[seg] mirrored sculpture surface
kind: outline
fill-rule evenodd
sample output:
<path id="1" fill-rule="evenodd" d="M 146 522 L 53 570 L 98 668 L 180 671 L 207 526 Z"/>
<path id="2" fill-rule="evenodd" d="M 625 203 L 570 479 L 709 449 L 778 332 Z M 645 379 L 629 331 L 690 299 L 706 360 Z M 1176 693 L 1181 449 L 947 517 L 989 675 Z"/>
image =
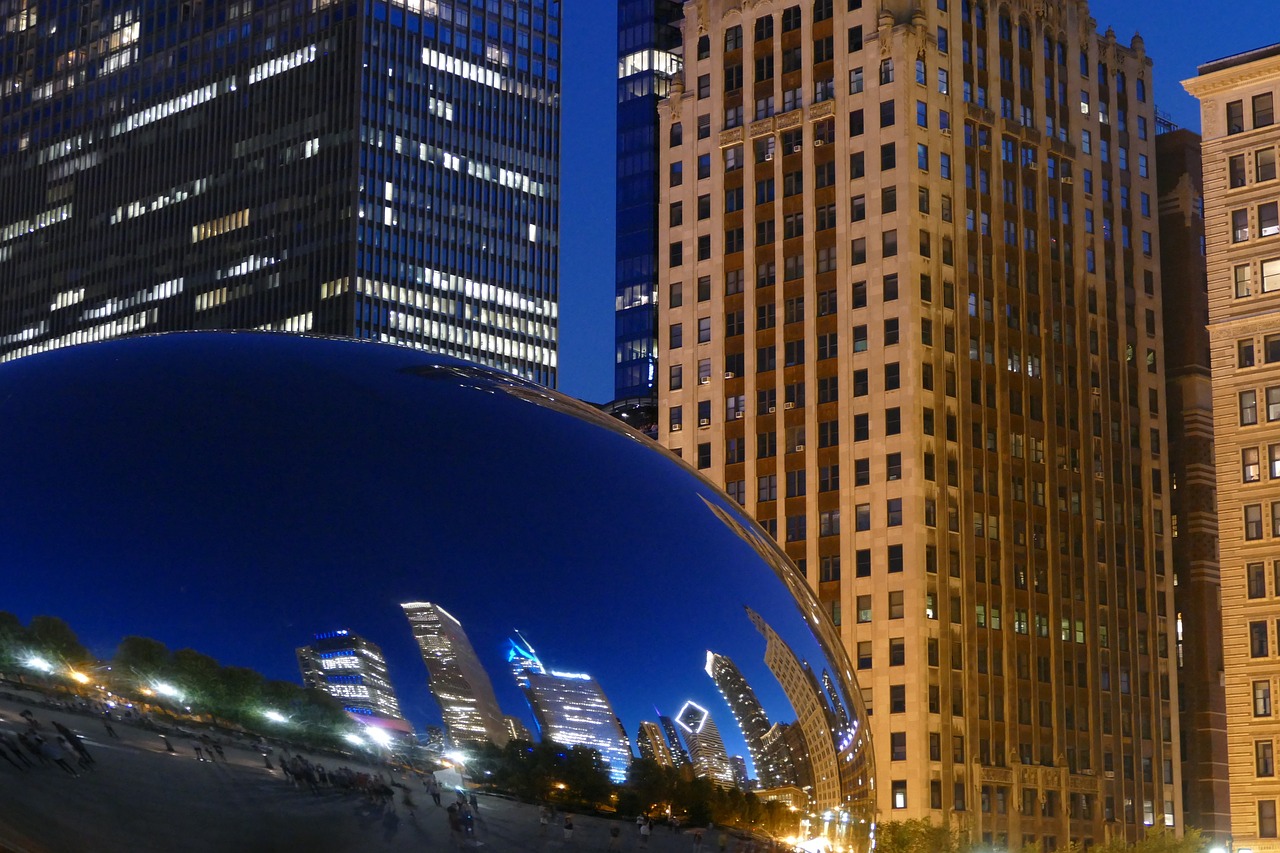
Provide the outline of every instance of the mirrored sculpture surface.
<path id="1" fill-rule="evenodd" d="M 616 849 L 668 849 L 636 816 L 709 833 L 730 833 L 735 844 L 865 852 L 873 839 L 873 768 L 865 715 L 849 661 L 805 581 L 767 535 L 729 498 L 672 455 L 593 408 L 537 386 L 455 360 L 383 345 L 255 333 L 191 333 L 128 339 L 40 354 L 0 368 L 0 620 L 0 773 L 28 779 L 12 808 L 0 810 L 0 842 L 32 850 L 162 848 L 180 838 L 182 849 L 356 849 L 365 833 L 390 850 L 475 843 L 497 851 L 550 849 L 552 843 L 605 849 L 621 826 Z"/>

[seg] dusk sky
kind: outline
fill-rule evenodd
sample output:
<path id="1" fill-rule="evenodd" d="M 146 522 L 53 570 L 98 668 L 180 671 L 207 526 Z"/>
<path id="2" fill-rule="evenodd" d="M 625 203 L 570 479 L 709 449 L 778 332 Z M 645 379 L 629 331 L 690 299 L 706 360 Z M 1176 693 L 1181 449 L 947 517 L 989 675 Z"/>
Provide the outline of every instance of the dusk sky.
<path id="1" fill-rule="evenodd" d="M 613 398 L 614 185 L 616 46 L 616 4 L 611 0 L 565 0 L 564 29 L 560 329 L 560 391 L 601 403 Z M 1154 66 L 1156 106 L 1178 125 L 1199 131 L 1198 103 L 1183 91 L 1179 81 L 1195 76 L 1198 64 L 1280 41 L 1280 29 L 1275 25 L 1276 0 L 1094 0 L 1089 6 L 1101 32 L 1112 27 L 1119 43 L 1127 45 L 1134 32 L 1141 33 Z"/>

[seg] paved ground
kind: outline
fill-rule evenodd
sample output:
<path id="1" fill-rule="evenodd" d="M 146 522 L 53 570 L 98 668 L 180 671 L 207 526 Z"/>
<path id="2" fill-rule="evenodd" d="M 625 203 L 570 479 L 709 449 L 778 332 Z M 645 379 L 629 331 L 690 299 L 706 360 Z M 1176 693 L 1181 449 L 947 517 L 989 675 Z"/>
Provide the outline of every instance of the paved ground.
<path id="1" fill-rule="evenodd" d="M 363 797 L 327 789 L 316 795 L 289 783 L 278 769 L 267 770 L 260 755 L 246 747 L 225 746 L 226 761 L 198 761 L 190 738 L 169 737 L 177 752 L 169 753 L 160 737 L 150 731 L 116 722 L 117 738 L 111 738 L 96 718 L 32 707 L 45 735 L 53 732 L 51 720 L 58 720 L 80 735 L 97 764 L 75 777 L 30 755 L 36 766 L 21 770 L 0 759 L 0 851 L 7 853 L 113 853 L 117 851 L 262 851 L 444 851 L 475 848 L 504 853 L 563 853 L 610 850 L 609 828 L 621 826 L 619 851 L 641 850 L 634 823 L 575 815 L 573 839 L 566 841 L 559 827 L 543 832 L 535 807 L 481 794 L 475 837 L 461 841 L 450 834 L 445 809 L 434 806 L 416 780 L 402 780 L 413 787 L 416 810 L 404 805 L 399 788 L 394 806 L 369 805 Z M 695 853 L 693 837 L 656 828 L 647 849 L 653 853 Z M 26 728 L 18 713 L 29 706 L 0 700 L 0 733 L 14 734 Z M 707 832 L 702 849 L 708 853 L 718 850 L 717 833 Z M 337 762 L 331 757 L 311 756 L 332 769 Z M 376 773 L 376 767 L 351 767 Z"/>

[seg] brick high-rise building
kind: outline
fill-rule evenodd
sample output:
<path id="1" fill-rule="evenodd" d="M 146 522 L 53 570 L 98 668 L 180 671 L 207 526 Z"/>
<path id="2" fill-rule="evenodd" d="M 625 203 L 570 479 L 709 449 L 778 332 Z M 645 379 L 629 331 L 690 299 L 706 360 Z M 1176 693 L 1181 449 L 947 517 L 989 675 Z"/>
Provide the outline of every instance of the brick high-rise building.
<path id="1" fill-rule="evenodd" d="M 874 716 L 880 818 L 949 820 L 999 849 L 1138 836 L 1163 824 L 1182 829 L 1164 379 L 1159 298 L 1152 66 L 1138 37 L 1126 45 L 1097 30 L 1084 2 L 690 0 L 684 7 L 683 72 L 660 107 L 663 203 L 659 305 L 659 439 L 715 480 L 760 520 L 804 571 L 837 622 Z"/>
<path id="2" fill-rule="evenodd" d="M 1248 847 L 1258 853 L 1280 850 L 1276 812 L 1280 789 L 1274 761 L 1280 721 L 1271 697 L 1280 686 L 1280 470 L 1280 188 L 1277 171 L 1280 125 L 1275 124 L 1275 105 L 1280 96 L 1280 48 L 1279 44 L 1204 64 L 1184 86 L 1200 100 L 1208 273 L 1208 312 L 1217 485 L 1217 509 L 1223 631 L 1231 833 L 1237 850 Z"/>
<path id="3" fill-rule="evenodd" d="M 1176 584 L 1174 595 L 1178 633 L 1177 656 L 1182 742 L 1182 775 L 1185 822 L 1221 844 L 1230 837 L 1229 793 L 1227 785 L 1225 694 L 1223 686 L 1222 616 L 1217 551 L 1218 520 L 1216 512 L 1212 390 L 1210 366 L 1203 188 L 1199 134 L 1163 126 L 1157 139 L 1162 305 L 1166 375 L 1170 506 L 1175 533 L 1171 547 Z"/>

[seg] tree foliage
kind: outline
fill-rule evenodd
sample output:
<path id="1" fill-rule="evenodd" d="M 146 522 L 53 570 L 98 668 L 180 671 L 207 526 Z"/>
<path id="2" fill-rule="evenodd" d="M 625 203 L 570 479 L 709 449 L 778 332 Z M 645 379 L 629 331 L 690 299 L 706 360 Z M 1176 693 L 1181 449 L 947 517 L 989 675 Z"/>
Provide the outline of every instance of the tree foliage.
<path id="1" fill-rule="evenodd" d="M 898 821 L 887 821 L 877 825 L 877 853 L 967 853 L 970 847 L 962 832 L 956 828 L 933 824 L 926 818 Z"/>

